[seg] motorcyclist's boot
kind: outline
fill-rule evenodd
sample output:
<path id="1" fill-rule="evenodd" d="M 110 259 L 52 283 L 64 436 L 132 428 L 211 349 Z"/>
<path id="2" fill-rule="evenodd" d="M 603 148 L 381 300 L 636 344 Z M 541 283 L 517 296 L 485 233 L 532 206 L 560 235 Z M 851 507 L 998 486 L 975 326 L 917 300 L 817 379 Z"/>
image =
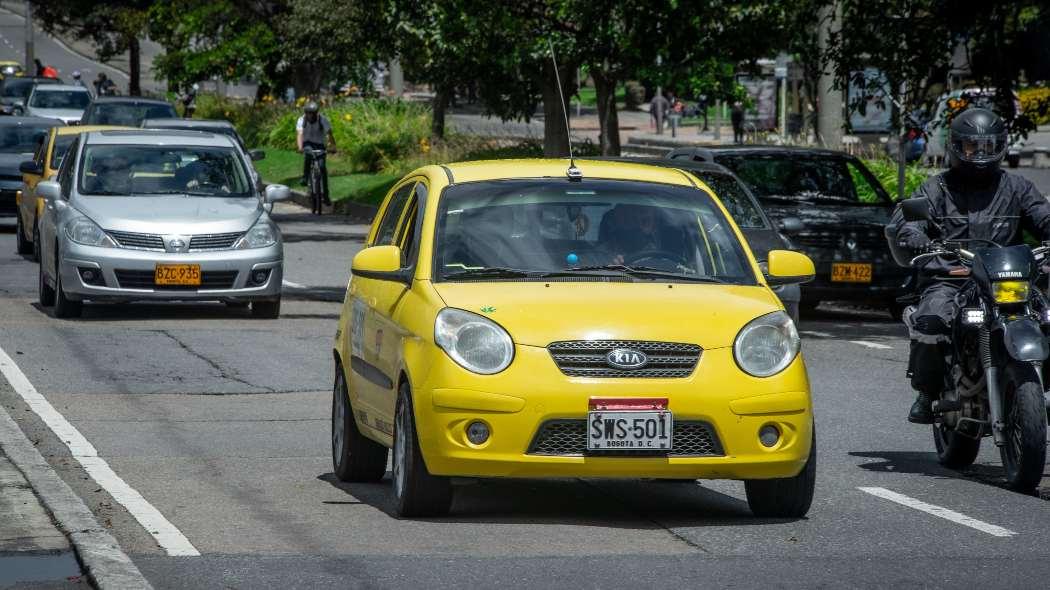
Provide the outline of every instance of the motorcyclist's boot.
<path id="1" fill-rule="evenodd" d="M 927 393 L 919 391 L 916 400 L 911 407 L 908 418 L 908 422 L 919 424 L 932 424 L 934 421 L 934 415 L 932 409 L 933 396 Z"/>

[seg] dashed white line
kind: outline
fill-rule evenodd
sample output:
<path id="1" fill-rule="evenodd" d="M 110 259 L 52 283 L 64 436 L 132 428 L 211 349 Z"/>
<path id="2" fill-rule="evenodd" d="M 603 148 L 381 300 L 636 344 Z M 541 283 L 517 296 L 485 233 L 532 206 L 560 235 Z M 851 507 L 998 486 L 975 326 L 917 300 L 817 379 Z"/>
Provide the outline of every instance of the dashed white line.
<path id="1" fill-rule="evenodd" d="M 857 487 L 861 491 L 943 519 L 998 537 L 1008 537 L 1019 534 L 1008 529 L 973 518 L 946 508 L 924 502 L 920 500 L 879 487 Z"/>
<path id="2" fill-rule="evenodd" d="M 119 477 L 86 438 L 40 394 L 13 360 L 0 347 L 0 371 L 16 392 L 57 437 L 69 448 L 72 456 L 98 485 L 104 489 L 131 514 L 170 556 L 200 556 L 199 552 L 185 536 L 136 490 Z"/>
<path id="3" fill-rule="evenodd" d="M 282 280 L 282 285 L 286 287 L 297 289 L 307 289 L 310 287 L 301 284 L 286 280 Z"/>
<path id="4" fill-rule="evenodd" d="M 892 349 L 893 347 L 888 345 L 872 342 L 860 340 L 852 340 L 848 342 L 869 348 L 876 349 Z"/>
<path id="5" fill-rule="evenodd" d="M 797 333 L 804 335 L 813 336 L 823 338 L 832 338 L 833 336 L 832 334 L 824 332 L 807 330 L 801 330 Z"/>

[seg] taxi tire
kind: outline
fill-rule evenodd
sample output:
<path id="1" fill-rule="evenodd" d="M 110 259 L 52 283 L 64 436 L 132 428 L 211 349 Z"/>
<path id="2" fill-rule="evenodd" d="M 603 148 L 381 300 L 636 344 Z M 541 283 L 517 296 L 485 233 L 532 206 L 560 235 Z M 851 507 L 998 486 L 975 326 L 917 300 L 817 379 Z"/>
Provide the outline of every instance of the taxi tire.
<path id="1" fill-rule="evenodd" d="M 31 254 L 33 250 L 33 243 L 29 241 L 25 238 L 25 233 L 21 215 L 21 211 L 16 214 L 16 248 L 17 254 L 22 255 Z"/>
<path id="2" fill-rule="evenodd" d="M 260 319 L 276 319 L 280 317 L 281 302 L 281 298 L 271 301 L 253 301 L 251 304 L 251 313 L 253 317 Z"/>
<path id="3" fill-rule="evenodd" d="M 399 389 L 395 418 L 394 486 L 396 510 L 398 517 L 421 517 L 446 515 L 451 507 L 452 497 L 452 486 L 449 478 L 431 475 L 427 469 L 421 452 L 416 434 L 415 422 L 410 390 L 407 383 L 402 383 Z M 400 494 L 398 493 L 397 474 L 398 469 L 404 472 L 404 482 Z M 401 444 L 405 445 L 402 455 L 405 464 L 399 466 L 397 448 Z"/>
<path id="4" fill-rule="evenodd" d="M 800 518 L 805 516 L 811 505 L 815 486 L 817 459 L 815 434 L 806 465 L 799 474 L 793 477 L 762 480 L 745 480 L 745 487 L 748 504 L 753 514 L 758 517 L 771 518 Z"/>
<path id="5" fill-rule="evenodd" d="M 388 455 L 388 450 L 385 446 L 366 437 L 361 433 L 357 425 L 349 398 L 349 393 L 342 366 L 337 366 L 337 373 L 333 390 L 332 427 L 335 428 L 338 417 L 337 411 L 341 405 L 342 443 L 337 449 L 333 436 L 333 472 L 339 480 L 349 482 L 379 482 L 385 474 Z"/>
<path id="6" fill-rule="evenodd" d="M 64 319 L 81 317 L 83 309 L 83 302 L 71 300 L 65 296 L 60 273 L 56 272 L 56 286 L 54 290 L 55 294 L 53 312 L 54 317 Z M 56 262 L 56 270 L 59 268 Z"/>
<path id="7" fill-rule="evenodd" d="M 33 232 L 32 251 L 32 257 L 33 261 L 39 263 L 40 261 L 40 238 L 39 227 L 38 222 L 34 222 Z"/>
<path id="8" fill-rule="evenodd" d="M 44 267 L 42 263 L 38 265 L 38 296 L 39 304 L 44 307 L 54 306 L 56 293 L 54 289 L 46 283 Z"/>

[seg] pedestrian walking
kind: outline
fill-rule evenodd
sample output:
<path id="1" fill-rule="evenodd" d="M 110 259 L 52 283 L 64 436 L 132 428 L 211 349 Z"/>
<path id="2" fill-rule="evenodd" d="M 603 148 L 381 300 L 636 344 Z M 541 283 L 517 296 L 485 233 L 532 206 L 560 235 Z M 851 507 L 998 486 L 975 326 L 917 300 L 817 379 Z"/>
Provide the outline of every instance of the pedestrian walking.
<path id="1" fill-rule="evenodd" d="M 657 91 L 650 104 L 650 115 L 655 125 L 657 135 L 662 135 L 663 131 L 664 122 L 671 104 L 659 88 Z"/>
<path id="2" fill-rule="evenodd" d="M 743 143 L 744 131 L 743 132 L 744 113 L 744 109 L 741 101 L 734 101 L 731 111 L 731 121 L 734 137 L 734 143 L 739 144 Z"/>
<path id="3" fill-rule="evenodd" d="M 684 112 L 684 103 L 677 97 L 672 94 L 670 98 L 670 104 L 668 112 L 668 117 L 670 125 L 672 137 L 677 137 L 677 131 Z"/>

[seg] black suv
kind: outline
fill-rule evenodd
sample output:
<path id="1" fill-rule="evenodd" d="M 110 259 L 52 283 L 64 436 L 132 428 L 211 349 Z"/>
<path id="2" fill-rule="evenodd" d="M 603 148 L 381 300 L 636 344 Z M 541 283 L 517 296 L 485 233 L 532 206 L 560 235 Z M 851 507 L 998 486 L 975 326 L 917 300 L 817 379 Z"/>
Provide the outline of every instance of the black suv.
<path id="1" fill-rule="evenodd" d="M 904 292 L 911 271 L 900 267 L 893 260 L 883 233 L 893 211 L 893 201 L 872 173 L 856 157 L 840 152 L 818 149 L 769 146 L 725 146 L 721 147 L 690 147 L 673 149 L 666 157 L 674 161 L 714 162 L 729 168 L 751 188 L 768 214 L 781 225 L 780 229 L 795 245 L 813 259 L 817 272 L 815 280 L 802 286 L 802 308 L 811 310 L 823 300 L 844 300 L 869 303 L 886 308 L 898 316 L 902 307 L 895 299 Z"/>

